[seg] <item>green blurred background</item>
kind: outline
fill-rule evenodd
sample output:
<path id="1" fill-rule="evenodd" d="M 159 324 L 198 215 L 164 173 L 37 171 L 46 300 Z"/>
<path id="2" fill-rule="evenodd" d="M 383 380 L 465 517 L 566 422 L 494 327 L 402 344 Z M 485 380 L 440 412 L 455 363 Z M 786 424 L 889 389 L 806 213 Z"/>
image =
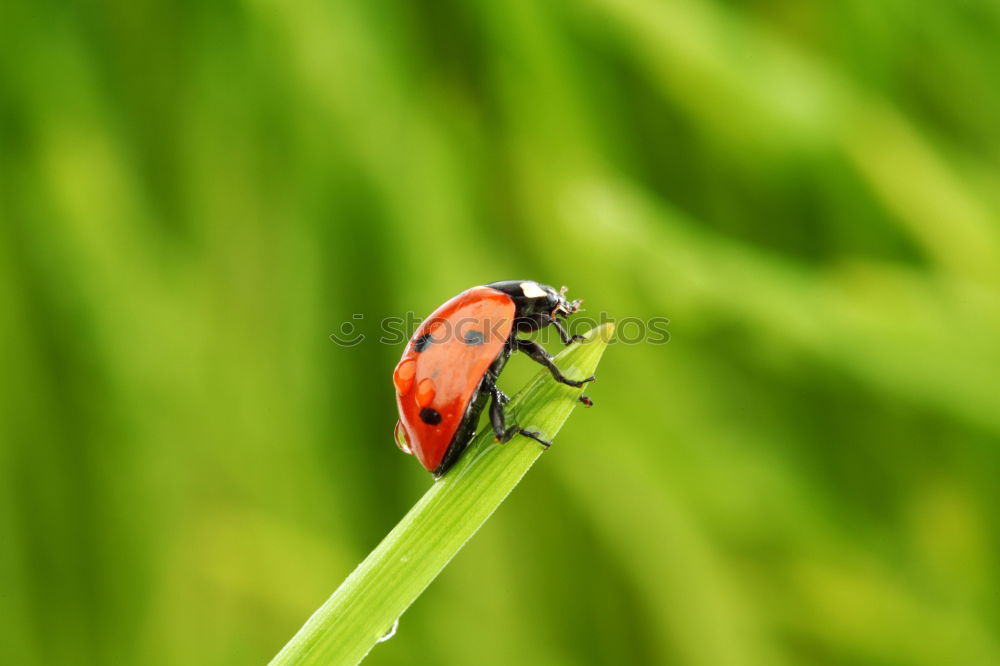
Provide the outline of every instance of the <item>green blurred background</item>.
<path id="1" fill-rule="evenodd" d="M 371 664 L 987 665 L 1000 663 L 998 436 L 1000 432 L 1000 5 L 994 1 L 845 0 L 837 3 L 616 0 L 425 1 L 15 2 L 0 7 L 0 368 L 0 662 L 7 664 L 250 664 L 268 660 L 430 484 L 430 476 L 393 445 L 394 406 L 390 375 L 402 347 L 378 344 L 378 319 L 412 310 L 422 315 L 469 285 L 521 277 L 569 287 L 594 315 L 671 318 L 669 345 L 613 345 L 600 368 L 594 409 L 575 413 L 553 448 L 476 538 L 402 618 L 398 635 L 372 652 Z M 346 321 L 358 322 L 367 342 L 345 349 L 327 339 Z M 535 368 L 519 358 L 501 383 L 513 391 Z"/>

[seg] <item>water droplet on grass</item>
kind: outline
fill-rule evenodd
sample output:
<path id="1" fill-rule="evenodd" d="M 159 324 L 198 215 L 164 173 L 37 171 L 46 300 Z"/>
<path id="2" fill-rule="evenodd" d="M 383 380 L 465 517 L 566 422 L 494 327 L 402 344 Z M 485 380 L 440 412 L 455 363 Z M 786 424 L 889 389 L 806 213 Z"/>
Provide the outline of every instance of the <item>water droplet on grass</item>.
<path id="1" fill-rule="evenodd" d="M 385 642 L 392 638 L 396 633 L 398 629 L 399 623 L 398 617 L 390 629 L 383 635 L 377 640 L 377 643 Z"/>

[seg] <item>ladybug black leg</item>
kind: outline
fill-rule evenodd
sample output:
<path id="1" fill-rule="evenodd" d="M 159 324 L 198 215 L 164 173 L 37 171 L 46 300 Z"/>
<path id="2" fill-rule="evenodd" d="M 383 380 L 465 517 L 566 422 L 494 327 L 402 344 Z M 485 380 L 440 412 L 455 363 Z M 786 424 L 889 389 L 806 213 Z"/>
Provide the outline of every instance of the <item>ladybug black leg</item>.
<path id="1" fill-rule="evenodd" d="M 515 431 L 514 434 L 518 434 L 533 439 L 540 444 L 546 449 L 550 448 L 551 442 L 548 441 L 541 438 L 539 433 L 525 430 L 520 428 L 515 427 L 510 429 Z"/>
<path id="2" fill-rule="evenodd" d="M 516 348 L 526 354 L 532 359 L 548 368 L 555 379 L 561 383 L 575 387 L 583 386 L 585 383 L 595 381 L 594 375 L 579 381 L 566 378 L 555 364 L 551 355 L 540 345 L 536 342 L 517 338 L 516 341 Z"/>
<path id="3" fill-rule="evenodd" d="M 548 321 L 557 331 L 563 344 L 568 345 L 573 342 L 583 341 L 585 338 L 581 335 L 570 335 L 562 325 L 560 321 L 554 318 L 550 317 Z"/>
<path id="4" fill-rule="evenodd" d="M 496 438 L 501 443 L 505 443 L 518 434 L 531 438 L 543 445 L 546 449 L 550 447 L 552 443 L 540 438 L 539 433 L 525 430 L 516 425 L 507 426 L 502 404 L 506 403 L 506 396 L 494 384 L 490 388 L 492 398 L 489 413 L 490 422 Z"/>
<path id="5" fill-rule="evenodd" d="M 513 436 L 513 432 L 508 433 L 503 408 L 504 401 L 501 396 L 505 397 L 503 393 L 494 384 L 489 387 L 491 392 L 492 398 L 489 411 L 489 419 L 497 441 L 504 443 L 508 441 Z"/>

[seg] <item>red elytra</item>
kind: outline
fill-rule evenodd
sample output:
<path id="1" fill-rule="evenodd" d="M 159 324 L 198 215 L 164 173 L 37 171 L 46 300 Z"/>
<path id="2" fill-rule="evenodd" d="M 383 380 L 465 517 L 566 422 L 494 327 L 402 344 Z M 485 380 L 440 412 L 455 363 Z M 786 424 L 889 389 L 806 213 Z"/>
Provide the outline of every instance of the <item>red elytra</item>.
<path id="1" fill-rule="evenodd" d="M 399 418 L 395 432 L 396 444 L 405 452 L 414 454 L 426 469 L 439 478 L 457 460 L 471 440 L 487 400 L 491 398 L 490 421 L 498 441 L 506 442 L 517 433 L 532 438 L 547 447 L 549 443 L 536 432 L 531 432 L 514 425 L 508 427 L 503 410 L 507 398 L 496 385 L 496 378 L 513 351 L 522 351 L 548 368 L 556 380 L 576 388 L 593 379 L 571 380 L 563 376 L 546 351 L 535 342 L 517 338 L 515 331 L 529 332 L 553 325 L 566 345 L 581 338 L 567 334 L 559 320 L 577 311 L 581 301 L 568 301 L 562 292 L 533 281 L 513 280 L 468 289 L 441 306 L 421 324 L 408 344 L 393 374 Z M 589 399 L 580 397 L 585 406 L 591 404 Z"/>
<path id="2" fill-rule="evenodd" d="M 439 468 L 488 368 L 502 351 L 513 327 L 515 304 L 509 295 L 488 287 L 474 287 L 454 297 L 431 314 L 419 328 L 407 347 L 393 375 L 400 418 L 396 432 L 396 441 L 404 451 L 412 452 L 426 469 L 433 472 Z M 468 345 L 466 335 L 483 333 L 483 343 Z"/>

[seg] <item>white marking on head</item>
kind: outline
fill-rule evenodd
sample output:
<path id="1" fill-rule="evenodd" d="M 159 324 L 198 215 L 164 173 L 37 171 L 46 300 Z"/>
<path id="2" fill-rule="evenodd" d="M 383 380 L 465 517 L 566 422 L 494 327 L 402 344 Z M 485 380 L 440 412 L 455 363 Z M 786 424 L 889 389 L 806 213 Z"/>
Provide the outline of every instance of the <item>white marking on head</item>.
<path id="1" fill-rule="evenodd" d="M 531 281 L 525 281 L 520 284 L 521 289 L 525 297 L 530 298 L 542 298 L 547 296 L 547 293 L 540 287 L 538 283 Z"/>

